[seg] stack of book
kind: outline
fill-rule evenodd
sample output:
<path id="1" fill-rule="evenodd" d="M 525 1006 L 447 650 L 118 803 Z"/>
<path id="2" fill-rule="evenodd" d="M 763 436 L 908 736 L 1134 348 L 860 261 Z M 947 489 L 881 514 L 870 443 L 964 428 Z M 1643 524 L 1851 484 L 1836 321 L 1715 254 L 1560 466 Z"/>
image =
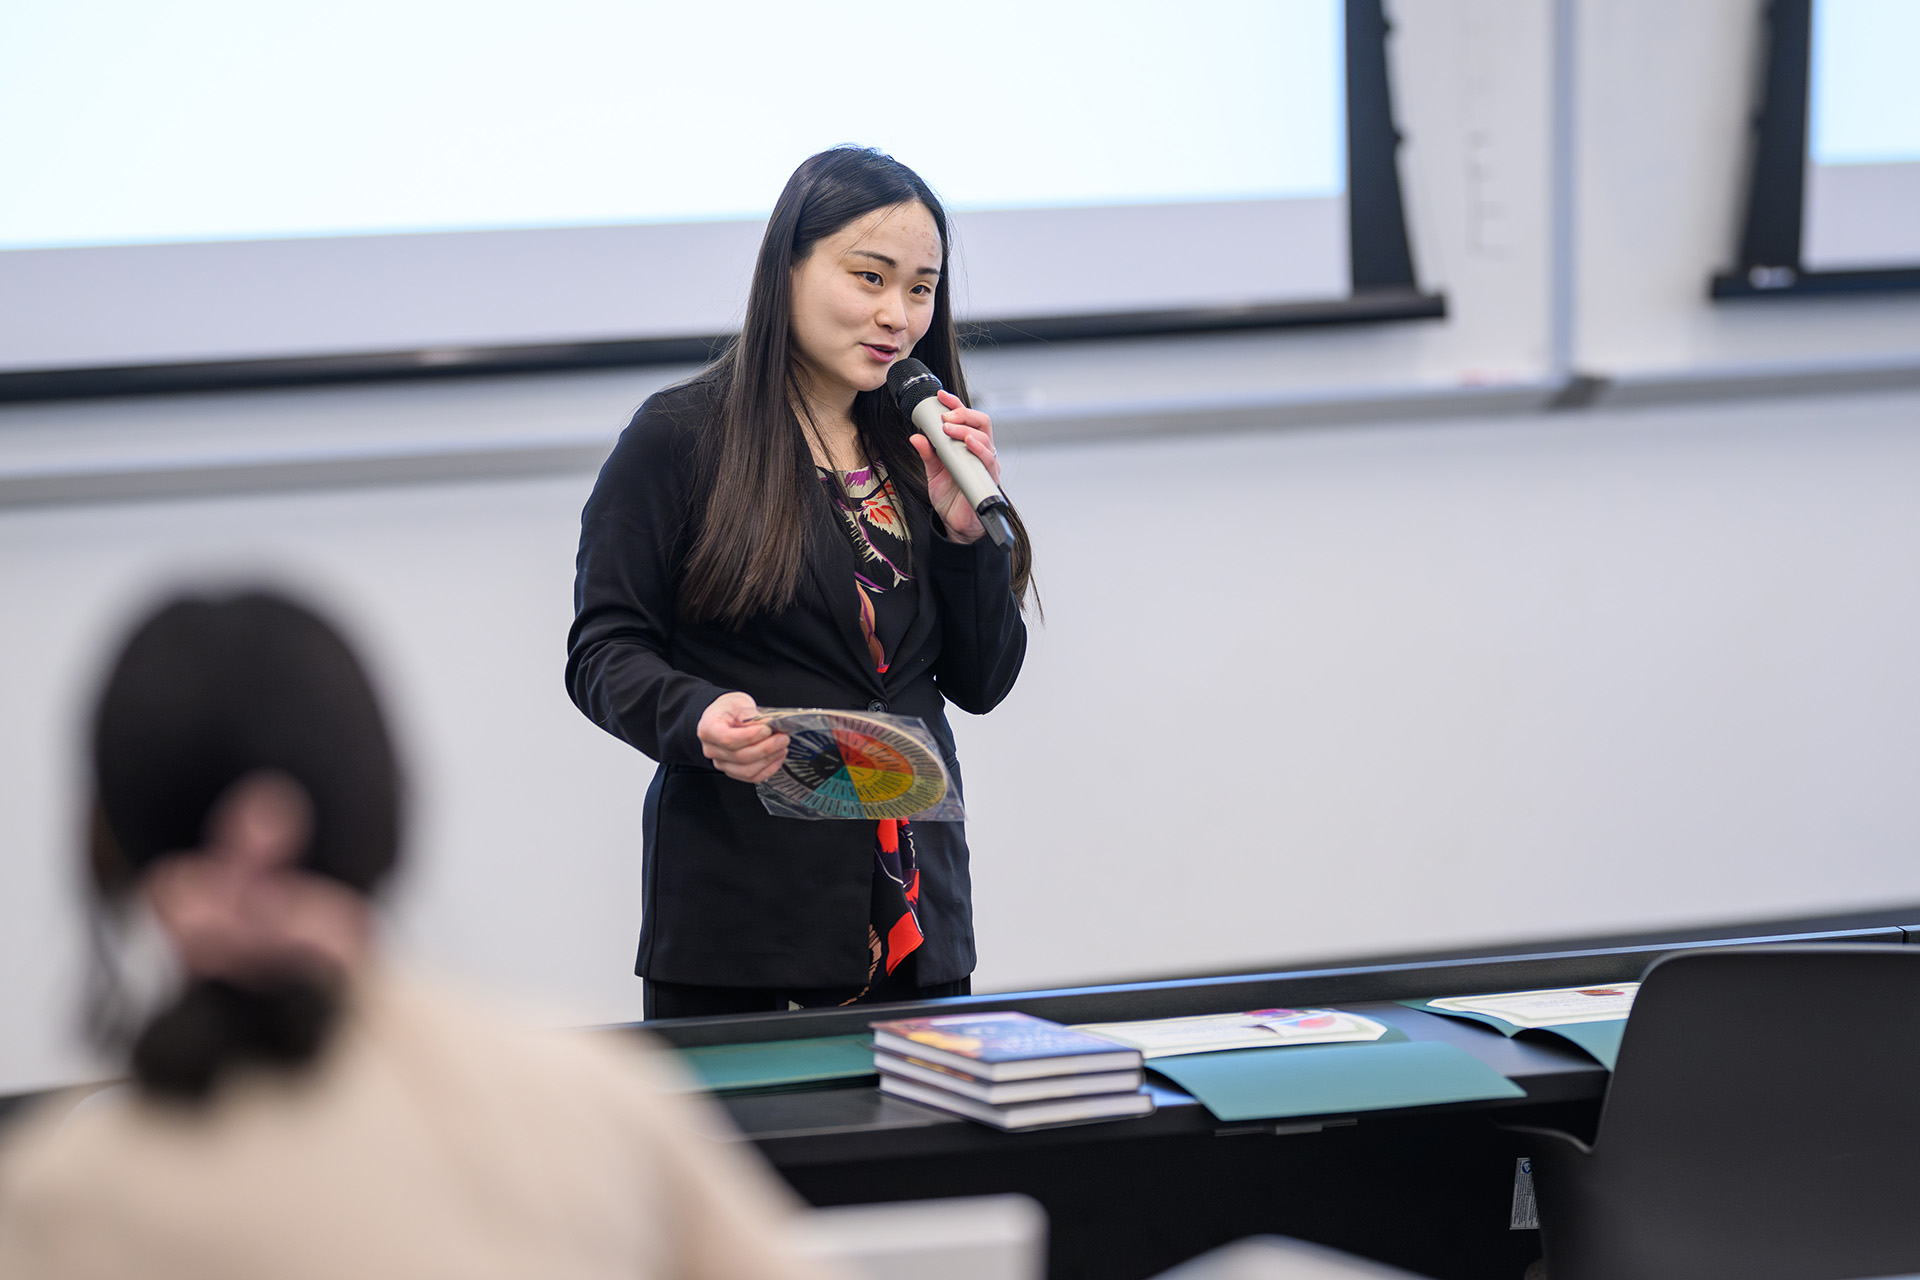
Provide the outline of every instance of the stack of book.
<path id="1" fill-rule="evenodd" d="M 892 1020 L 873 1024 L 876 1067 L 882 1092 L 1003 1129 L 1014 1130 L 1151 1114 L 1155 1104 L 1142 1089 L 1143 1059 L 1138 1049 L 1015 1011 Z"/>

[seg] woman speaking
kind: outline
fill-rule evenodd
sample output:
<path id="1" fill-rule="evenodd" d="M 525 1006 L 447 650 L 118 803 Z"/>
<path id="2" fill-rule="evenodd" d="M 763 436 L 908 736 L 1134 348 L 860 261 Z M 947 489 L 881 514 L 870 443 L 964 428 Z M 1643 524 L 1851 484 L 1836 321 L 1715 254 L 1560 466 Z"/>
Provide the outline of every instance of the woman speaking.
<path id="1" fill-rule="evenodd" d="M 774 209 L 757 259 L 740 339 L 701 375 L 650 397 L 621 436 L 583 512 L 566 680 L 574 702 L 595 723 L 660 762 L 644 802 L 643 917 L 636 972 L 644 978 L 648 1019 L 964 995 L 975 960 L 967 848 L 960 822 L 807 821 L 769 815 L 752 785 L 778 771 L 789 740 L 753 718 L 761 705 L 883 711 L 924 719 L 957 786 L 959 773 L 944 703 L 983 714 L 1004 699 L 1022 666 L 1031 553 L 1017 514 L 1012 554 L 993 545 L 954 478 L 885 392 L 889 367 L 912 354 L 941 380 L 945 430 L 999 477 L 989 417 L 967 407 L 950 296 L 948 219 L 935 196 L 913 171 L 876 151 L 843 146 L 809 158 L 790 178 Z"/>

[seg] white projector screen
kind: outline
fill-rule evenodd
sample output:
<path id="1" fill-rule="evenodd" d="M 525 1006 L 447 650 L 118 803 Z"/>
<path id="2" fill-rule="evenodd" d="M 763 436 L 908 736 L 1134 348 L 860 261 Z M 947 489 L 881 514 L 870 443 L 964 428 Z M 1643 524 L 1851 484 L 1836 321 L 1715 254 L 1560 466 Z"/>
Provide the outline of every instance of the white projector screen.
<path id="1" fill-rule="evenodd" d="M 1809 270 L 1853 270 L 1920 266 L 1920 76 L 1915 73 L 1915 56 L 1920 53 L 1920 4 L 1913 0 L 1814 0 L 1802 265 Z"/>
<path id="2" fill-rule="evenodd" d="M 1344 5 L 1340 0 L 1228 0 L 1197 8 L 1150 1 L 984 0 L 944 12 L 880 13 L 864 6 L 747 0 L 673 5 L 626 0 L 273 0 L 12 0 L 0 13 L 0 371 L 712 334 L 735 328 L 761 220 L 793 167 L 809 153 L 845 141 L 881 147 L 918 169 L 958 214 L 957 302 L 963 317 L 1002 318 L 1330 299 L 1349 294 Z"/>

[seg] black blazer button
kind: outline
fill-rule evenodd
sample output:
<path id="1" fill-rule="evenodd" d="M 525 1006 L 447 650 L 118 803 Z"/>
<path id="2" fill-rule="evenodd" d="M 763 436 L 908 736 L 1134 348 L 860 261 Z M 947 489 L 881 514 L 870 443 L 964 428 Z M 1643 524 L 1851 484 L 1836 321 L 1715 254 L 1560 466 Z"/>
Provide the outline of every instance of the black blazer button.
<path id="1" fill-rule="evenodd" d="M 876 699 L 870 701 L 867 705 L 867 710 L 874 712 L 886 712 L 888 709 L 888 703 L 882 700 Z"/>

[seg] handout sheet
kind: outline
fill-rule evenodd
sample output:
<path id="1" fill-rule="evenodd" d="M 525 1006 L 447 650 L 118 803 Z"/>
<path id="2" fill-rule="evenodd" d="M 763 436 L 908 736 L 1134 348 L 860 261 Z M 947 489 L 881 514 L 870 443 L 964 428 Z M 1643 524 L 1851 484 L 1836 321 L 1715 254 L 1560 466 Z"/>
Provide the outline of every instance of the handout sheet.
<path id="1" fill-rule="evenodd" d="M 1248 1012 L 1139 1021 L 1080 1025 L 1074 1028 L 1140 1049 L 1146 1059 L 1219 1051 L 1352 1042 L 1370 1042 L 1388 1036 L 1390 1029 L 1383 1023 L 1355 1014 L 1326 1009 L 1268 1009 Z"/>

